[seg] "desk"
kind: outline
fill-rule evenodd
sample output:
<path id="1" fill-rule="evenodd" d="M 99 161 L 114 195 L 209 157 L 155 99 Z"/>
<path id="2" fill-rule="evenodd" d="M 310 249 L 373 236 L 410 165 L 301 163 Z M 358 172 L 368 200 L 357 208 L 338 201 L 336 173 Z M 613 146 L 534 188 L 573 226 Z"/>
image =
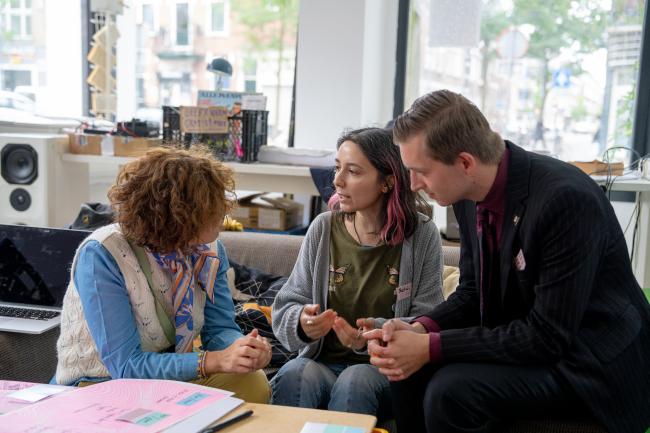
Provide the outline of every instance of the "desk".
<path id="1" fill-rule="evenodd" d="M 632 180 L 615 180 L 611 186 L 612 191 L 636 192 L 639 205 L 638 225 L 636 243 L 634 248 L 632 265 L 634 273 L 641 287 L 646 289 L 650 288 L 650 180 L 642 179 L 636 179 Z M 599 183 L 604 184 L 605 180 L 595 179 Z"/>
<path id="2" fill-rule="evenodd" d="M 223 417 L 228 418 L 251 408 L 254 412 L 252 416 L 220 431 L 224 433 L 299 433 L 306 422 L 327 423 L 365 428 L 366 433 L 370 433 L 375 425 L 376 420 L 374 416 L 340 412 L 269 405 L 249 403 L 245 404 Z"/>
<path id="3" fill-rule="evenodd" d="M 320 195 L 312 180 L 309 167 L 303 166 L 278 165 L 274 164 L 225 162 L 227 166 L 233 169 L 235 175 L 236 189 L 244 190 L 301 194 L 312 196 Z M 91 163 L 113 165 L 117 174 L 117 168 L 135 159 L 131 157 L 123 157 L 62 153 L 62 161 L 87 164 Z"/>

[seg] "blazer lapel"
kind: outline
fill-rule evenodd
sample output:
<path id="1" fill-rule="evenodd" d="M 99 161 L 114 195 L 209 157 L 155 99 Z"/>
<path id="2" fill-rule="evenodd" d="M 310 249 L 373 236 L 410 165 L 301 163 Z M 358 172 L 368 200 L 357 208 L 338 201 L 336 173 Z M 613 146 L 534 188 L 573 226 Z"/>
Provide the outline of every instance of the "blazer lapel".
<path id="1" fill-rule="evenodd" d="M 512 249 L 515 236 L 520 225 L 525 211 L 525 201 L 528 195 L 528 190 L 530 170 L 530 160 L 527 152 L 507 140 L 506 145 L 510 152 L 507 183 L 506 185 L 505 210 L 500 243 L 500 276 L 501 298 L 503 302 L 506 292 L 508 279 L 513 260 L 513 253 Z"/>
<path id="2" fill-rule="evenodd" d="M 477 291 L 480 283 L 480 255 L 476 230 L 476 203 L 469 200 L 465 200 L 454 204 L 454 211 L 459 224 L 464 225 L 461 228 L 467 235 L 469 242 L 469 246 L 465 246 L 461 242 L 461 249 L 466 248 L 471 248 L 472 256 L 472 264 Z M 466 231 L 463 227 L 467 227 Z M 463 255 L 461 253 L 461 261 Z"/>

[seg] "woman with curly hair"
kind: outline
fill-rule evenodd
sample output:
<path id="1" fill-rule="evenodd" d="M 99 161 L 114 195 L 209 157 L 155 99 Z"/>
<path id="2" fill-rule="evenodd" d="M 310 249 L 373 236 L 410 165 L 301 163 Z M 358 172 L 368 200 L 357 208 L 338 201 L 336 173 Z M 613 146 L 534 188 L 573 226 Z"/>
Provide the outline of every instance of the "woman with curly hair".
<path id="1" fill-rule="evenodd" d="M 71 281 L 64 297 L 55 381 L 61 385 L 84 384 L 116 378 L 152 378 L 185 381 L 231 390 L 246 401 L 267 402 L 270 393 L 267 379 L 261 370 L 271 359 L 270 344 L 255 331 L 244 337 L 234 319 L 234 308 L 227 285 L 226 272 L 229 266 L 224 246 L 217 240 L 215 250 L 209 247 L 217 238 L 224 216 L 231 209 L 234 184 L 232 171 L 203 151 L 163 148 L 153 150 L 123 167 L 107 195 L 116 214 L 116 223 L 96 230 L 82 244 L 76 254 L 71 271 Z M 194 350 L 194 340 L 201 335 L 202 350 Z"/>

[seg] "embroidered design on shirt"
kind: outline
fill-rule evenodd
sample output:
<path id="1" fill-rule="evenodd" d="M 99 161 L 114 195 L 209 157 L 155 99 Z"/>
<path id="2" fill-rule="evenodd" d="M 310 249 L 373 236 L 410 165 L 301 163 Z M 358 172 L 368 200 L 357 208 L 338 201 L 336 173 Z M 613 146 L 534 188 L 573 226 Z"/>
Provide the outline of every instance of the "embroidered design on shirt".
<path id="1" fill-rule="evenodd" d="M 389 265 L 386 265 L 387 270 L 388 274 L 388 284 L 394 286 L 398 285 L 398 281 L 399 271 Z"/>
<path id="2" fill-rule="evenodd" d="M 330 273 L 330 289 L 334 291 L 335 285 L 341 285 L 344 281 L 344 275 L 350 267 L 352 265 L 348 264 L 341 267 L 334 267 L 334 265 L 330 265 L 329 269 Z"/>

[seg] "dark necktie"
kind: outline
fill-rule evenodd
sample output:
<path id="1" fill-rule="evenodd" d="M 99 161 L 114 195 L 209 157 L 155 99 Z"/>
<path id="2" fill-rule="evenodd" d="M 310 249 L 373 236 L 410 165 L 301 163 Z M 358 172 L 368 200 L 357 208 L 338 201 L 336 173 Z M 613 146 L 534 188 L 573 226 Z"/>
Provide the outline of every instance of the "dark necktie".
<path id="1" fill-rule="evenodd" d="M 477 214 L 477 222 L 479 246 L 480 266 L 479 296 L 480 308 L 480 322 L 482 327 L 484 324 L 485 313 L 487 310 L 487 305 L 488 295 L 490 287 L 495 256 L 496 238 L 494 231 L 494 223 L 490 223 L 489 212 L 485 209 L 481 209 Z"/>

